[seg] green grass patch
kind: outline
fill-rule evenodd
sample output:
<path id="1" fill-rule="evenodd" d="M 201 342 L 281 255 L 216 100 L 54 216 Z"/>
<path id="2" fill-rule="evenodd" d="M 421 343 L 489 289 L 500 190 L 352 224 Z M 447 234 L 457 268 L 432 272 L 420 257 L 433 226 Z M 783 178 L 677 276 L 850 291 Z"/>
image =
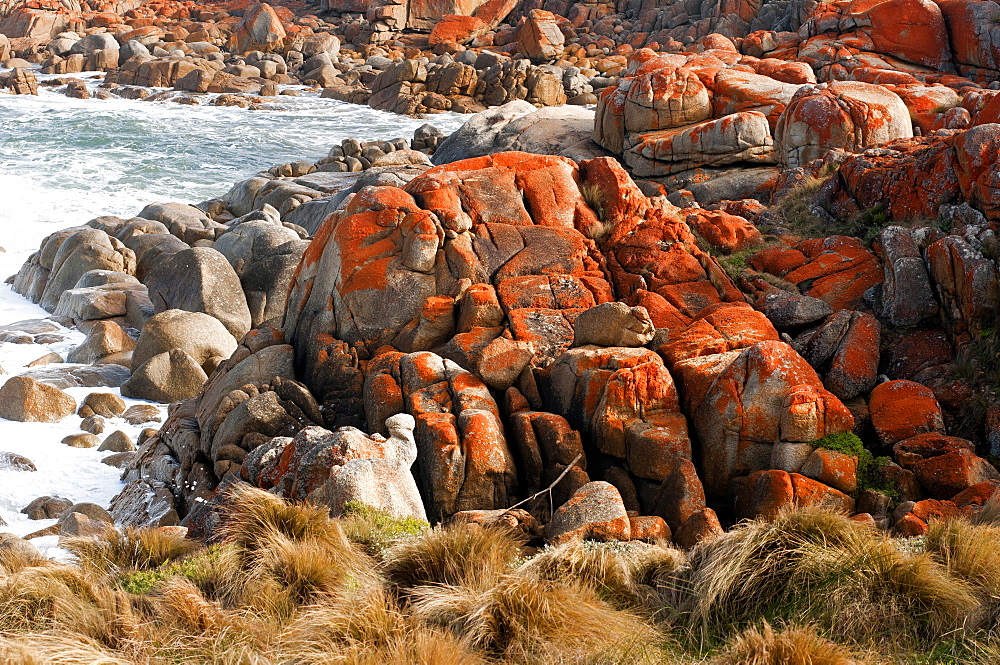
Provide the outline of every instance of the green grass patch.
<path id="1" fill-rule="evenodd" d="M 211 546 L 186 558 L 168 563 L 154 569 L 127 571 L 120 574 L 115 580 L 115 585 L 122 590 L 135 595 L 146 595 L 152 592 L 162 583 L 175 577 L 182 577 L 189 580 L 199 587 L 203 586 L 213 577 L 213 569 L 218 562 L 221 552 L 221 546 Z"/>
<path id="2" fill-rule="evenodd" d="M 376 555 L 405 538 L 418 535 L 430 526 L 428 522 L 411 517 L 398 518 L 371 506 L 358 501 L 350 501 L 345 504 L 341 517 L 341 524 L 345 534 L 351 542 L 359 544 L 369 554 Z"/>
<path id="3" fill-rule="evenodd" d="M 825 448 L 856 457 L 860 457 L 866 450 L 860 438 L 851 433 L 837 433 L 830 434 L 814 442 L 813 445 Z"/>

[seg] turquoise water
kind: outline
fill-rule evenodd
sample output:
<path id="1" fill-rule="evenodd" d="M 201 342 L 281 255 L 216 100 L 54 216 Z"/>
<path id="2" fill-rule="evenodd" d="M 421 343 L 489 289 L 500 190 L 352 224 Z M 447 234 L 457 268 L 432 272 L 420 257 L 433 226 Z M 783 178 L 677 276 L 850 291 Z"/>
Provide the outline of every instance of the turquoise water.
<path id="1" fill-rule="evenodd" d="M 404 117 L 316 97 L 285 97 L 265 111 L 126 100 L 71 100 L 47 88 L 37 97 L 0 95 L 0 245 L 20 247 L 20 238 L 32 244 L 58 226 L 83 223 L 100 214 L 132 217 L 149 202 L 174 201 L 193 203 L 224 194 L 233 183 L 276 164 L 300 160 L 314 161 L 326 155 L 330 147 L 349 137 L 365 140 L 411 137 L 415 128 L 428 121 L 449 133 L 462 124 L 469 116 L 437 115 L 423 120 Z"/>

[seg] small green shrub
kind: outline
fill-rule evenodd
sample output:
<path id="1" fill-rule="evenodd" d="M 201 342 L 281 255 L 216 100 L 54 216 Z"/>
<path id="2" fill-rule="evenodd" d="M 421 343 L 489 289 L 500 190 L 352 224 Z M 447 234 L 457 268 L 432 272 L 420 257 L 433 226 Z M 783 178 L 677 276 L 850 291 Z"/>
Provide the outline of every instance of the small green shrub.
<path id="1" fill-rule="evenodd" d="M 815 446 L 829 449 L 857 458 L 858 462 L 857 470 L 858 490 L 876 490 L 895 500 L 899 500 L 899 493 L 897 489 L 888 485 L 883 481 L 881 470 L 885 465 L 892 461 L 890 457 L 886 456 L 875 457 L 869 450 L 865 448 L 860 438 L 851 433 L 834 433 L 814 442 Z"/>
<path id="2" fill-rule="evenodd" d="M 850 456 L 859 457 L 867 452 L 860 438 L 851 433 L 837 433 L 830 434 L 814 442 L 814 446 L 830 449 Z"/>
<path id="3" fill-rule="evenodd" d="M 358 501 L 350 501 L 345 504 L 341 517 L 341 524 L 345 534 L 351 542 L 361 545 L 368 554 L 377 555 L 406 537 L 416 536 L 429 527 L 429 523 L 412 517 L 397 518 L 385 512 Z"/>
<path id="4" fill-rule="evenodd" d="M 212 546 L 186 558 L 168 563 L 154 569 L 127 571 L 120 574 L 115 580 L 115 585 L 122 590 L 135 595 L 145 595 L 150 593 L 162 583 L 176 577 L 182 577 L 201 587 L 212 575 L 212 568 L 219 560 L 221 548 L 217 546 Z"/>

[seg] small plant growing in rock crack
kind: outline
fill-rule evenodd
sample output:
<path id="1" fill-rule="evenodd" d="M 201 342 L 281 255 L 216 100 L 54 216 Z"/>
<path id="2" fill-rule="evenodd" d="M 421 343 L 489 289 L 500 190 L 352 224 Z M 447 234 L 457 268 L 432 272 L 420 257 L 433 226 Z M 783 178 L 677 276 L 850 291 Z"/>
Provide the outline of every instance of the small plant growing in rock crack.
<path id="1" fill-rule="evenodd" d="M 834 433 L 812 443 L 817 447 L 821 447 L 854 457 L 858 460 L 857 471 L 858 491 L 869 490 L 878 491 L 897 501 L 899 497 L 899 491 L 883 482 L 881 470 L 887 463 L 891 462 L 891 458 L 887 456 L 875 457 L 869 450 L 865 448 L 860 438 L 853 433 Z"/>
<path id="2" fill-rule="evenodd" d="M 784 221 L 784 225 L 795 234 L 807 237 L 816 237 L 825 234 L 825 221 L 814 213 L 811 208 L 813 197 L 825 181 L 825 177 L 808 177 L 795 186 L 785 197 L 771 207 L 772 212 L 776 213 Z"/>
<path id="3" fill-rule="evenodd" d="M 605 193 L 602 188 L 593 183 L 585 183 L 580 185 L 580 192 L 586 204 L 590 207 L 601 222 L 605 222 L 607 201 Z"/>
<path id="4" fill-rule="evenodd" d="M 389 514 L 359 501 L 347 501 L 341 515 L 341 524 L 345 534 L 350 541 L 359 544 L 369 555 L 376 555 L 405 538 L 415 536 L 431 526 L 426 522 L 412 517 L 396 518 Z"/>
<path id="5" fill-rule="evenodd" d="M 580 186 L 580 190 L 585 202 L 594 212 L 599 222 L 592 225 L 584 231 L 584 235 L 595 242 L 599 242 L 606 238 L 614 229 L 614 225 L 607 220 L 607 199 L 605 193 L 598 185 L 591 183 L 585 183 Z"/>

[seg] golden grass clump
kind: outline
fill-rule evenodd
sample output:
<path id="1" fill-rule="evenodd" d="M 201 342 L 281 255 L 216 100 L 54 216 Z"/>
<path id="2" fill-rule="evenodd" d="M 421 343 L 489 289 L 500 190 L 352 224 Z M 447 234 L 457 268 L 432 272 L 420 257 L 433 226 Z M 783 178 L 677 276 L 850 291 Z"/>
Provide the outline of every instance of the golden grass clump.
<path id="1" fill-rule="evenodd" d="M 598 659 L 593 662 L 644 662 L 643 655 L 658 656 L 657 647 L 663 637 L 636 615 L 615 609 L 603 602 L 592 587 L 540 579 L 531 575 L 510 574 L 488 589 L 477 593 L 465 588 L 431 586 L 414 589 L 412 602 L 415 616 L 431 624 L 447 628 L 460 638 L 491 655 L 511 663 L 576 662 L 582 657 Z"/>
<path id="2" fill-rule="evenodd" d="M 183 578 L 176 577 L 167 581 L 159 590 L 153 601 L 158 611 L 157 615 L 167 622 L 189 634 L 198 634 L 218 630 L 232 622 L 232 617 L 217 604 L 207 600 L 195 584 Z"/>
<path id="3" fill-rule="evenodd" d="M 686 597 L 688 586 L 687 578 L 690 568 L 686 553 L 670 546 L 654 546 L 646 549 L 637 556 L 633 563 L 631 573 L 633 587 L 644 609 L 660 620 L 669 620 L 675 617 L 678 608 Z"/>
<path id="4" fill-rule="evenodd" d="M 87 637 L 109 648 L 132 652 L 137 646 L 141 624 L 126 594 L 113 588 L 77 566 L 47 562 L 37 566 L 25 568 L 10 576 L 0 579 L 0 632 L 32 632 L 55 631 L 71 632 Z"/>
<path id="5" fill-rule="evenodd" d="M 484 528 L 477 525 L 456 524 L 429 529 L 419 536 L 405 540 L 385 552 L 380 570 L 383 576 L 400 591 L 426 585 L 439 585 L 462 586 L 477 589 L 488 587 L 509 572 L 519 556 L 522 539 L 510 530 L 499 528 Z"/>
<path id="6" fill-rule="evenodd" d="M 975 524 L 961 518 L 932 521 L 924 538 L 925 550 L 954 576 L 968 583 L 979 597 L 985 608 L 991 623 L 1000 618 L 1000 526 L 991 523 Z"/>
<path id="7" fill-rule="evenodd" d="M 114 574 L 128 570 L 146 570 L 156 568 L 166 563 L 185 557 L 200 548 L 200 544 L 175 533 L 158 529 L 139 529 L 128 527 L 121 531 L 111 529 L 100 539 L 85 537 L 63 538 L 59 544 L 75 555 L 78 562 L 82 567 L 104 574 Z"/>
<path id="8" fill-rule="evenodd" d="M 817 214 L 813 204 L 813 198 L 825 181 L 824 177 L 807 177 L 799 183 L 783 198 L 771 207 L 772 211 L 780 215 L 786 227 L 796 234 L 806 237 L 817 237 L 827 234 L 825 220 Z"/>
<path id="9" fill-rule="evenodd" d="M 278 659 L 282 662 L 293 661 L 302 665 L 318 665 L 328 663 L 426 663 L 430 665 L 477 665 L 484 662 L 453 635 L 422 623 L 402 611 L 391 594 L 381 587 L 375 587 L 338 601 L 320 602 L 304 610 L 286 629 L 278 641 Z"/>
<path id="10" fill-rule="evenodd" d="M 219 533 L 223 541 L 234 545 L 249 555 L 266 548 L 273 542 L 275 536 L 279 535 L 289 540 L 322 542 L 334 549 L 350 551 L 350 545 L 338 523 L 329 518 L 329 509 L 319 505 L 291 503 L 266 491 L 244 484 L 233 486 L 228 494 Z"/>
<path id="11" fill-rule="evenodd" d="M 710 665 L 856 665 L 856 662 L 843 647 L 819 635 L 813 627 L 790 627 L 777 632 L 765 621 L 761 627 L 750 627 L 733 638 L 721 654 L 710 661 Z"/>
<path id="12" fill-rule="evenodd" d="M 925 554 L 913 556 L 901 552 L 888 537 L 871 531 L 833 513 L 816 509 L 802 509 L 781 514 L 772 522 L 756 521 L 743 524 L 725 535 L 696 547 L 692 552 L 686 607 L 694 624 L 705 630 L 722 629 L 762 618 L 814 621 L 829 634 L 857 641 L 871 640 L 881 636 L 892 636 L 893 640 L 927 644 L 949 633 L 967 628 L 977 623 L 982 608 L 971 587 Z"/>
<path id="13" fill-rule="evenodd" d="M 774 521 L 750 521 L 685 553 L 667 546 L 632 543 L 576 543 L 550 548 L 522 561 L 521 536 L 511 531 L 470 525 L 424 528 L 383 552 L 379 566 L 347 540 L 338 524 L 317 507 L 290 504 L 258 490 L 242 490 L 225 518 L 226 542 L 194 550 L 159 540 L 144 542 L 138 532 L 110 537 L 110 543 L 75 543 L 79 566 L 40 559 L 0 562 L 0 663 L 96 663 L 260 665 L 369 665 L 391 663 L 438 665 L 645 665 L 654 663 L 728 665 L 823 665 L 931 663 L 994 664 L 1000 656 L 1000 545 L 1000 525 L 982 517 L 931 523 L 920 552 L 836 514 L 814 508 L 782 513 Z"/>
<path id="14" fill-rule="evenodd" d="M 307 504 L 292 504 L 267 492 L 247 486 L 239 486 L 230 493 L 231 505 L 220 528 L 223 542 L 231 547 L 222 551 L 217 569 L 221 578 L 217 583 L 220 597 L 226 607 L 245 605 L 266 613 L 288 617 L 298 606 L 310 603 L 316 596 L 336 594 L 345 585 L 365 585 L 375 579 L 371 561 L 351 546 L 338 523 L 330 519 L 326 508 Z"/>
<path id="15" fill-rule="evenodd" d="M 0 665 L 135 665 L 135 661 L 108 649 L 91 639 L 78 633 L 55 631 L 0 639 Z"/>
<path id="16" fill-rule="evenodd" d="M 639 555 L 633 551 L 627 552 L 616 543 L 601 543 L 577 541 L 546 549 L 525 563 L 520 570 L 521 574 L 535 577 L 541 580 L 565 582 L 588 586 L 594 589 L 601 598 L 617 606 L 635 606 L 638 601 L 633 575 L 635 560 Z"/>

